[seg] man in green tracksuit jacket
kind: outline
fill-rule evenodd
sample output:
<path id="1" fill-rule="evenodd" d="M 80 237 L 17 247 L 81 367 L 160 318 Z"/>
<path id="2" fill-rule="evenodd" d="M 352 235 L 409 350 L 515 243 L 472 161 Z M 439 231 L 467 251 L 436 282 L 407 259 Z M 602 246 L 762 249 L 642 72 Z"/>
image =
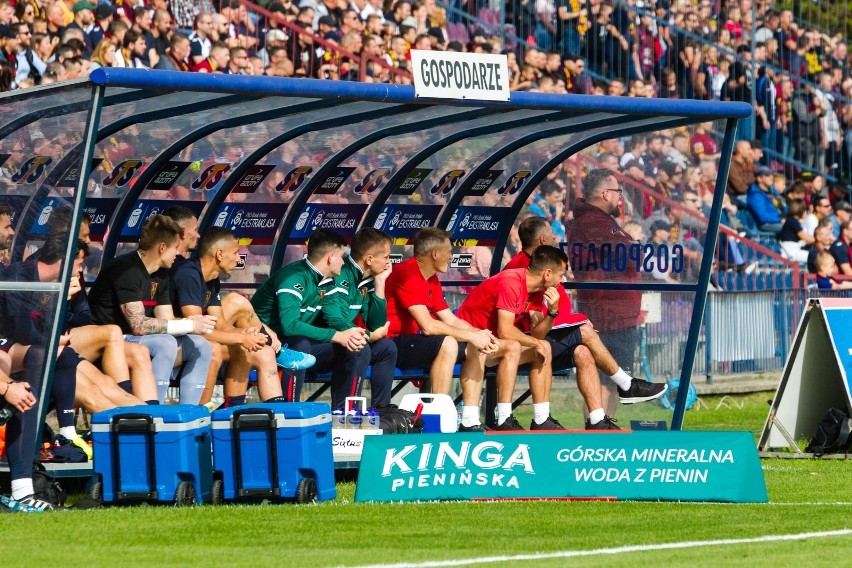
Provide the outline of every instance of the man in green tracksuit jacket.
<path id="1" fill-rule="evenodd" d="M 385 283 L 391 272 L 390 255 L 391 237 L 375 229 L 365 228 L 358 232 L 351 242 L 350 255 L 344 258 L 343 266 L 339 276 L 335 277 L 333 289 L 325 294 L 321 302 L 321 317 L 330 329 L 342 331 L 350 328 L 354 324 L 366 328 L 369 343 L 363 349 L 370 352 L 372 406 L 390 405 L 397 351 L 396 344 L 386 337 L 388 326 L 385 292 Z M 360 393 L 360 385 L 356 385 L 356 391 Z"/>
<path id="2" fill-rule="evenodd" d="M 313 369 L 320 372 L 332 369 L 332 408 L 342 407 L 346 397 L 354 395 L 357 379 L 364 376 L 370 360 L 370 349 L 364 349 L 367 344 L 366 330 L 354 324 L 343 330 L 326 328 L 318 316 L 322 308 L 322 297 L 334 289 L 334 277 L 339 275 L 342 268 L 346 242 L 339 234 L 320 229 L 309 238 L 307 258 L 287 265 L 274 274 L 261 286 L 253 297 L 252 304 L 260 320 L 276 332 L 283 343 L 287 343 L 291 349 L 312 354 L 317 358 Z M 292 402 L 299 401 L 305 370 L 286 374 L 283 389 L 285 400 Z"/>

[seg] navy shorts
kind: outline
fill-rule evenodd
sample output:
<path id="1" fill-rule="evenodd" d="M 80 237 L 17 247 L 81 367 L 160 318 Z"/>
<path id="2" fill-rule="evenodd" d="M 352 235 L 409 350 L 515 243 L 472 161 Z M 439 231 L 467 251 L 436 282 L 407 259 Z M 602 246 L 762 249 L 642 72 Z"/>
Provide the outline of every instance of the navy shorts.
<path id="1" fill-rule="evenodd" d="M 571 368 L 575 367 L 574 356 L 574 352 L 577 346 L 582 344 L 582 338 L 580 326 L 571 326 L 573 327 L 554 330 L 547 334 L 545 339 L 550 343 L 552 352 L 552 367 L 554 371 Z"/>
<path id="2" fill-rule="evenodd" d="M 408 369 L 421 368 L 430 369 L 432 364 L 439 354 L 445 336 L 436 335 L 432 336 L 422 335 L 400 335 L 390 339 L 397 345 L 397 352 L 396 369 Z M 461 363 L 465 358 L 466 343 L 460 341 L 458 355 L 456 363 Z"/>

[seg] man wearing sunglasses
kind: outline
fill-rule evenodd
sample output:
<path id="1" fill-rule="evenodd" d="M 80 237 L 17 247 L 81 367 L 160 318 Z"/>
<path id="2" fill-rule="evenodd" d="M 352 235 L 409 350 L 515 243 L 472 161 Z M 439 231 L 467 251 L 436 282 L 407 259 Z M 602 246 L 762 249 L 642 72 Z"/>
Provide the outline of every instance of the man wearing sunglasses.
<path id="1" fill-rule="evenodd" d="M 640 402 L 657 398 L 665 393 L 667 385 L 635 380 L 630 378 L 639 337 L 638 326 L 640 322 L 642 292 L 638 290 L 578 290 L 579 310 L 586 314 L 597 329 L 601 340 L 613 359 L 622 365 L 623 372 L 609 377 L 602 376 L 604 417 L 590 415 L 589 420 L 592 427 L 601 419 L 611 424 L 618 401 Z M 570 254 L 576 280 L 596 283 L 609 282 L 636 284 L 642 279 L 634 264 L 628 262 L 624 271 L 603 271 L 596 259 L 593 263 L 591 250 L 601 250 L 602 245 L 614 248 L 618 245 L 630 246 L 636 243 L 618 224 L 612 216 L 618 214 L 624 190 L 620 186 L 611 169 L 602 168 L 590 171 L 583 182 L 582 195 L 574 209 L 574 221 L 568 233 L 568 242 L 582 244 L 582 258 L 576 259 Z"/>

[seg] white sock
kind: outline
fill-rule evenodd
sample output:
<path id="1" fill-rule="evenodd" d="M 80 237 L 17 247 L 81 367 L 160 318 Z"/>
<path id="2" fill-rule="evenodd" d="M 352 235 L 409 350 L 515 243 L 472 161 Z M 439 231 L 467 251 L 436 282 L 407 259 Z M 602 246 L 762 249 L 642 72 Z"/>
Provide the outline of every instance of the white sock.
<path id="1" fill-rule="evenodd" d="M 503 424 L 508 417 L 512 414 L 512 403 L 497 403 L 497 425 Z"/>
<path id="2" fill-rule="evenodd" d="M 77 436 L 77 432 L 75 426 L 70 426 L 66 427 L 61 427 L 59 430 L 59 434 L 65 437 L 66 439 L 71 440 Z"/>
<path id="3" fill-rule="evenodd" d="M 605 417 L 605 413 L 602 407 L 594 410 L 589 413 L 589 420 L 590 424 L 594 425 L 602 421 Z"/>
<path id="4" fill-rule="evenodd" d="M 545 422 L 550 415 L 550 405 L 549 401 L 544 403 L 533 403 L 534 419 L 535 423 L 538 424 Z"/>
<path id="5" fill-rule="evenodd" d="M 16 479 L 11 481 L 12 493 L 12 499 L 19 500 L 34 494 L 33 482 L 31 478 L 24 478 L 22 479 Z"/>
<path id="6" fill-rule="evenodd" d="M 475 426 L 480 424 L 479 407 L 475 405 L 465 405 L 462 410 L 462 425 L 466 427 L 470 427 Z"/>
<path id="7" fill-rule="evenodd" d="M 632 381 L 632 377 L 626 373 L 623 369 L 619 367 L 618 371 L 613 375 L 609 376 L 617 385 L 621 390 L 628 390 Z"/>

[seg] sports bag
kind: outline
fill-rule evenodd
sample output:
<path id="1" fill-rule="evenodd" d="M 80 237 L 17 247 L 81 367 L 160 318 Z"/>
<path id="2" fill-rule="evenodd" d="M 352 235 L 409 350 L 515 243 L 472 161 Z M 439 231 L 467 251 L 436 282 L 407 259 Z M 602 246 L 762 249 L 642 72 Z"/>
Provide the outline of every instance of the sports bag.
<path id="1" fill-rule="evenodd" d="M 52 504 L 58 506 L 64 505 L 67 495 L 66 491 L 49 472 L 48 473 L 42 465 L 38 463 L 34 463 L 33 471 L 32 475 L 35 498 Z"/>
<path id="2" fill-rule="evenodd" d="M 843 452 L 848 449 L 850 442 L 850 433 L 852 433 L 852 420 L 846 412 L 838 408 L 831 408 L 819 424 L 810 444 L 806 448 L 805 452 L 820 456 L 826 454 Z"/>
<path id="3" fill-rule="evenodd" d="M 375 407 L 376 412 L 380 415 L 380 427 L 384 434 L 390 434 L 419 433 L 423 430 L 424 422 L 419 416 L 415 422 L 415 414 L 409 411 L 398 408 L 397 405 L 389 404 Z"/>

